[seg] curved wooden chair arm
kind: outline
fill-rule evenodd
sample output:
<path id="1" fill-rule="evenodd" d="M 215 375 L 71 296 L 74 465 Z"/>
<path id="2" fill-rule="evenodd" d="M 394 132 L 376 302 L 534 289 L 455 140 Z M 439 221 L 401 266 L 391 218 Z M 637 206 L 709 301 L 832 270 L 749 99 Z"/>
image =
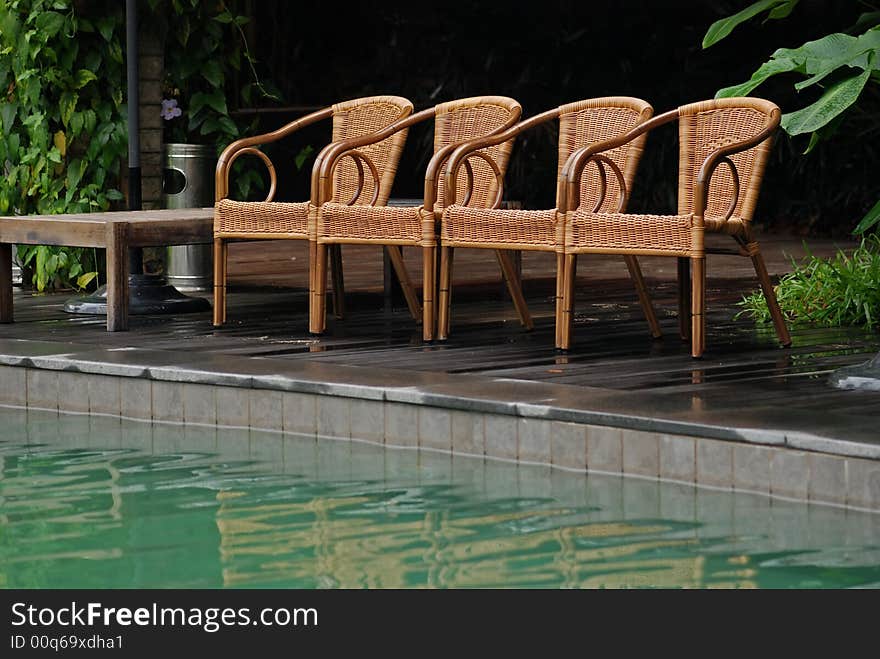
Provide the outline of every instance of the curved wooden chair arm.
<path id="1" fill-rule="evenodd" d="M 711 178 L 719 165 L 723 162 L 729 166 L 734 182 L 735 194 L 724 219 L 730 219 L 738 203 L 740 190 L 739 183 L 739 176 L 734 163 L 729 156 L 752 148 L 772 137 L 778 128 L 781 118 L 781 112 L 778 108 L 771 111 L 768 122 L 764 129 L 750 138 L 723 146 L 711 152 L 705 159 L 701 166 L 694 184 L 694 215 L 699 218 L 703 217 L 707 204 Z"/>
<path id="2" fill-rule="evenodd" d="M 460 143 L 453 143 L 445 146 L 438 150 L 432 157 L 428 164 L 426 171 L 424 187 L 424 209 L 432 209 L 438 197 L 437 192 L 437 187 L 439 184 L 438 176 L 444 164 L 458 147 Z"/>
<path id="3" fill-rule="evenodd" d="M 368 205 L 373 206 L 378 199 L 381 187 L 381 180 L 377 168 L 371 158 L 366 154 L 355 149 L 351 149 L 342 153 L 336 158 L 334 166 L 330 173 L 331 180 L 337 165 L 346 157 L 350 157 L 356 166 L 358 174 L 358 183 L 355 191 L 352 197 L 345 204 L 350 206 L 355 204 L 360 197 L 364 189 L 364 180 L 365 182 L 363 163 L 368 165 L 374 184 L 374 189 L 372 198 Z"/>
<path id="4" fill-rule="evenodd" d="M 572 152 L 562 168 L 559 179 L 560 198 L 558 208 L 561 213 L 576 209 L 580 202 L 580 188 L 582 175 L 588 163 L 594 160 L 594 156 L 613 149 L 628 143 L 659 126 L 678 119 L 678 108 L 654 117 L 637 125 L 628 132 L 615 138 L 583 147 Z M 622 198 L 626 198 L 626 189 L 622 186 Z M 606 157 L 605 162 L 611 162 Z"/>
<path id="5" fill-rule="evenodd" d="M 487 135 L 477 139 L 449 144 L 438 150 L 433 156 L 426 169 L 424 192 L 424 208 L 432 211 L 438 197 L 437 191 L 441 181 L 439 176 L 444 164 L 458 148 L 486 140 L 493 140 L 514 127 L 521 115 L 521 108 L 515 108 L 505 122 Z M 476 146 L 475 149 L 484 148 L 502 143 L 511 138 L 509 136 L 497 140 L 483 146 Z M 500 170 L 495 162 L 490 158 L 487 161 L 499 177 Z M 452 202 L 445 201 L 447 206 Z"/>
<path id="6" fill-rule="evenodd" d="M 333 107 L 328 107 L 292 121 L 273 132 L 243 138 L 236 141 L 227 146 L 219 156 L 215 172 L 215 200 L 224 199 L 228 195 L 229 185 L 229 175 L 231 166 L 238 157 L 246 154 L 255 155 L 263 161 L 269 172 L 271 183 L 270 191 L 266 200 L 269 201 L 273 198 L 276 186 L 276 178 L 274 166 L 266 154 L 256 147 L 277 141 L 300 129 L 333 116 Z"/>
<path id="7" fill-rule="evenodd" d="M 536 126 L 559 117 L 559 108 L 554 108 L 519 123 L 501 132 L 469 141 L 456 146 L 449 160 L 445 175 L 446 194 L 444 198 L 447 206 L 456 203 L 457 195 L 457 179 L 460 168 L 463 164 L 468 168 L 467 161 L 475 152 L 497 145 L 514 138 L 523 132 Z M 470 186 L 466 196 L 469 202 L 472 191 L 472 172 L 468 178 Z M 499 171 L 497 165 L 493 160 L 490 164 L 498 177 Z M 499 177 L 499 187 L 504 183 Z M 467 201 L 463 201 L 461 205 L 467 205 Z M 496 201 L 500 201 L 500 196 Z"/>
<path id="8" fill-rule="evenodd" d="M 338 141 L 326 146 L 317 156 L 313 167 L 311 180 L 312 202 L 317 207 L 332 197 L 332 176 L 339 161 L 352 152 L 357 152 L 360 156 L 354 156 L 356 163 L 360 157 L 365 157 L 363 153 L 358 151 L 361 147 L 380 142 L 394 134 L 415 124 L 435 116 L 435 108 L 429 108 L 396 121 L 374 133 Z"/>

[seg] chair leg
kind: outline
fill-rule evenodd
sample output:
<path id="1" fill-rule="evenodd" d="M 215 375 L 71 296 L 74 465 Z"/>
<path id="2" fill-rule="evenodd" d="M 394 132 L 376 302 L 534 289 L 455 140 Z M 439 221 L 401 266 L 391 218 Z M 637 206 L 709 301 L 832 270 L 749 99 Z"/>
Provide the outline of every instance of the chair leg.
<path id="1" fill-rule="evenodd" d="M 423 250 L 423 329 L 423 341 L 429 342 L 433 341 L 435 333 L 436 303 L 435 299 L 436 285 L 436 247 L 424 247 Z"/>
<path id="2" fill-rule="evenodd" d="M 678 263 L 678 311 L 680 336 L 683 341 L 688 340 L 690 333 L 690 329 L 688 321 L 691 304 L 690 291 L 691 293 L 691 284 L 690 259 L 682 257 L 677 259 Z"/>
<path id="3" fill-rule="evenodd" d="M 317 247 L 317 242 L 313 240 L 309 240 L 309 295 L 308 299 L 309 313 L 309 322 L 312 322 L 313 307 L 316 290 L 315 291 L 316 283 Z"/>
<path id="4" fill-rule="evenodd" d="M 771 315 L 779 341 L 785 347 L 789 347 L 792 341 L 782 313 L 762 255 L 756 242 L 751 242 L 746 247 L 751 259 L 757 275 Z"/>
<path id="5" fill-rule="evenodd" d="M 692 265 L 691 328 L 691 335 L 692 357 L 701 358 L 705 348 L 705 330 L 706 326 L 705 313 L 706 273 L 706 257 L 691 258 Z"/>
<path id="6" fill-rule="evenodd" d="M 313 334 L 320 334 L 324 332 L 326 327 L 326 293 L 327 271 L 328 249 L 328 245 L 319 243 L 316 247 L 316 258 L 314 274 L 314 294 L 310 308 L 310 324 L 309 331 Z"/>
<path id="7" fill-rule="evenodd" d="M 510 294 L 522 325 L 528 330 L 531 330 L 535 327 L 522 291 L 521 281 L 510 255 L 506 250 L 495 250 L 495 252 L 508 290 Z"/>
<path id="8" fill-rule="evenodd" d="M 334 316 L 338 319 L 343 319 L 345 315 L 344 282 L 343 277 L 343 268 L 341 246 L 340 244 L 332 244 L 329 248 L 329 256 L 332 284 L 333 306 Z"/>
<path id="9" fill-rule="evenodd" d="M 661 337 L 662 333 L 650 298 L 644 280 L 637 258 L 632 255 L 625 255 L 624 258 L 632 280 L 635 286 L 641 307 L 649 325 L 652 337 L 656 339 Z"/>
<path id="10" fill-rule="evenodd" d="M 221 238 L 215 238 L 214 243 L 214 294 L 213 317 L 213 325 L 216 327 L 222 326 L 226 320 L 226 290 L 227 268 L 228 244 Z"/>
<path id="11" fill-rule="evenodd" d="M 572 326 L 574 305 L 574 286 L 577 264 L 577 255 L 573 254 L 564 255 L 563 278 L 561 310 L 557 311 L 557 349 L 568 350 L 571 345 Z"/>
<path id="12" fill-rule="evenodd" d="M 405 265 L 400 247 L 396 245 L 386 245 L 385 248 L 401 286 L 402 291 L 411 315 L 417 323 L 422 322 L 422 309 L 411 278 Z"/>
<path id="13" fill-rule="evenodd" d="M 554 319 L 555 329 L 555 347 L 558 349 L 561 345 L 561 331 L 563 316 L 563 299 L 564 281 L 565 255 L 561 252 L 556 252 L 556 281 L 555 304 L 555 315 Z"/>
<path id="14" fill-rule="evenodd" d="M 442 341 L 448 338 L 450 323 L 451 299 L 452 271 L 454 248 L 443 246 L 440 249 L 440 271 L 438 287 L 439 288 L 438 301 L 437 339 Z"/>

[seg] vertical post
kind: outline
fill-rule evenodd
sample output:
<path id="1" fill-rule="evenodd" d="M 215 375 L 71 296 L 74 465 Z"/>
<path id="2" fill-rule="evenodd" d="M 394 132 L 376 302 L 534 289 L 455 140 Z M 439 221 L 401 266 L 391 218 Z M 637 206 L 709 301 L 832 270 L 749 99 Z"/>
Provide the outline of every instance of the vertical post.
<path id="1" fill-rule="evenodd" d="M 129 226 L 127 222 L 108 221 L 106 225 L 107 284 L 106 288 L 107 294 L 106 306 L 107 310 L 107 332 L 126 331 L 128 327 L 129 295 L 129 269 L 128 232 Z"/>
<path id="2" fill-rule="evenodd" d="M 0 244 L 0 323 L 9 323 L 13 322 L 12 283 L 12 245 L 7 243 Z"/>
<path id="3" fill-rule="evenodd" d="M 142 204 L 141 168 L 140 161 L 139 118 L 138 114 L 140 102 L 139 87 L 139 53 L 137 0 L 126 0 L 126 59 L 128 152 L 128 210 L 141 210 Z M 143 271 L 142 249 L 132 249 L 129 258 L 131 274 L 141 275 Z"/>

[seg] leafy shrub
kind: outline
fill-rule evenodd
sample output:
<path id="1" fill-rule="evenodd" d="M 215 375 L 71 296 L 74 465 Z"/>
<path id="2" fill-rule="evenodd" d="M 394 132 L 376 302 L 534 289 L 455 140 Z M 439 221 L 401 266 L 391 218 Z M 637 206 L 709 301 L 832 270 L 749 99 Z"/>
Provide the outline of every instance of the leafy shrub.
<path id="1" fill-rule="evenodd" d="M 0 214 L 51 214 L 108 210 L 113 201 L 122 199 L 118 184 L 121 160 L 126 150 L 125 108 L 122 97 L 123 57 L 121 44 L 122 14 L 116 2 L 90 3 L 90 19 L 77 13 L 72 0 L 13 0 L 0 3 L 0 89 L 4 96 L 0 104 Z M 97 276 L 94 250 L 41 246 L 20 246 L 18 255 L 23 265 L 30 265 L 34 271 L 34 282 L 39 290 L 57 286 L 83 288 Z"/>
<path id="2" fill-rule="evenodd" d="M 880 326 L 880 236 L 875 234 L 864 238 L 850 256 L 839 250 L 833 258 L 818 258 L 809 252 L 800 264 L 792 260 L 793 270 L 782 277 L 775 289 L 781 309 L 787 319 L 806 321 L 828 326 L 860 325 L 871 329 Z M 757 291 L 746 297 L 738 304 L 744 309 L 736 316 L 747 315 L 763 323 L 772 321 L 762 291 Z"/>

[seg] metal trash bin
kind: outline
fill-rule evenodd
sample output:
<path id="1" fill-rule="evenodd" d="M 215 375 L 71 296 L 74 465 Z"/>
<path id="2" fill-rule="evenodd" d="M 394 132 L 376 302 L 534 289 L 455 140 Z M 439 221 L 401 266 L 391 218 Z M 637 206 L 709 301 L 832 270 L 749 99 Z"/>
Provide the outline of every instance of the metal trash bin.
<path id="1" fill-rule="evenodd" d="M 214 174 L 216 159 L 214 147 L 207 145 L 171 143 L 164 145 L 162 188 L 165 208 L 192 208 L 211 207 L 214 202 Z M 166 276 L 168 283 L 182 291 L 210 290 L 213 285 L 213 260 L 212 245 L 208 244 L 172 246 L 167 248 Z"/>

